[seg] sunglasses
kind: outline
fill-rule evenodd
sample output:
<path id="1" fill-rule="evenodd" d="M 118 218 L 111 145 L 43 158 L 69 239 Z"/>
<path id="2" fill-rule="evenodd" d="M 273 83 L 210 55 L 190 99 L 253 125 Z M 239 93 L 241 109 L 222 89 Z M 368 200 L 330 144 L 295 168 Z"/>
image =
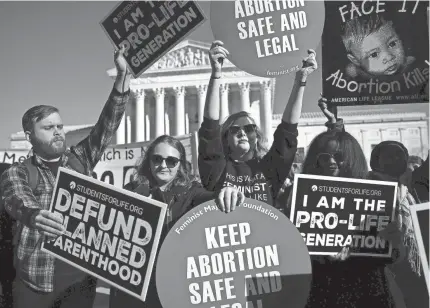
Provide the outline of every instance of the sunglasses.
<path id="1" fill-rule="evenodd" d="M 240 126 L 232 126 L 229 128 L 229 132 L 234 135 L 236 135 L 241 131 L 243 130 L 246 134 L 252 133 L 256 131 L 256 125 L 254 124 L 246 124 L 248 125 Z"/>
<path id="2" fill-rule="evenodd" d="M 317 157 L 317 161 L 323 163 L 329 163 L 331 159 L 333 159 L 338 163 L 342 163 L 344 160 L 343 154 L 340 152 L 336 152 L 332 154 L 328 153 L 319 153 Z"/>
<path id="3" fill-rule="evenodd" d="M 159 155 L 152 155 L 151 160 L 152 161 L 154 165 L 161 165 L 165 160 L 166 165 L 168 168 L 172 168 L 176 167 L 180 160 L 181 159 L 179 159 L 175 157 L 169 156 L 166 158 L 163 157 Z"/>

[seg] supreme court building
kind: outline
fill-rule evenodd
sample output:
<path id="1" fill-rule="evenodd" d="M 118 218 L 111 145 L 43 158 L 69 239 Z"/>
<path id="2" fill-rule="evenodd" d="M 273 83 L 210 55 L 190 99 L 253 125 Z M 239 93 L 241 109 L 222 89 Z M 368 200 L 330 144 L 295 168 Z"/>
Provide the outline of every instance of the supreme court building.
<path id="1" fill-rule="evenodd" d="M 194 133 L 198 130 L 203 119 L 203 111 L 206 95 L 206 89 L 211 73 L 208 51 L 211 44 L 189 40 L 180 43 L 139 77 L 131 81 L 132 102 L 127 106 L 126 115 L 120 125 L 112 144 L 123 147 L 134 143 L 152 140 L 161 135 L 181 136 Z M 373 147 L 380 142 L 386 140 L 396 140 L 402 142 L 408 149 L 411 155 L 418 155 L 425 159 L 428 151 L 428 117 L 425 111 L 410 111 L 408 105 L 339 107 L 339 117 L 343 118 L 346 124 L 346 130 L 354 136 L 361 145 L 368 161 Z M 272 113 L 274 100 L 275 79 L 254 76 L 240 70 L 227 60 L 223 69 L 223 83 L 220 89 L 220 119 L 223 120 L 233 113 L 243 110 L 251 113 L 267 139 L 271 142 L 274 131 L 281 120 L 282 115 Z M 308 146 L 314 137 L 326 129 L 324 125 L 326 119 L 321 112 L 302 113 L 299 124 L 298 151 L 299 160 L 305 153 Z M 69 145 L 75 144 L 89 133 L 92 125 L 82 125 L 78 126 L 65 126 Z M 29 147 L 22 132 L 11 135 L 11 149 L 24 149 Z M 107 74 L 113 79 L 116 75 L 116 69 L 110 69 Z M 428 108 L 428 104 L 423 104 Z"/>

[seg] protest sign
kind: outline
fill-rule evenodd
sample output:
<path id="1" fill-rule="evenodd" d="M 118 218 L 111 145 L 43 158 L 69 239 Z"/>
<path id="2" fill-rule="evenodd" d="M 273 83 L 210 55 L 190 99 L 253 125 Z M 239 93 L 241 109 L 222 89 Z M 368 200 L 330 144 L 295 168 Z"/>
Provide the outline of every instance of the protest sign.
<path id="1" fill-rule="evenodd" d="M 21 162 L 22 163 L 27 157 L 27 155 L 29 151 L 13 150 L 0 150 L 0 163 L 7 163 L 12 164 L 17 162 Z"/>
<path id="2" fill-rule="evenodd" d="M 410 207 L 415 234 L 415 237 L 417 241 L 422 267 L 426 281 L 428 290 L 430 296 L 430 283 L 429 270 L 430 262 L 429 251 L 430 253 L 429 244 L 429 225 L 430 207 L 430 203 L 424 203 L 420 204 L 414 205 Z"/>
<path id="3" fill-rule="evenodd" d="M 302 58 L 306 56 L 308 49 L 314 49 L 319 45 L 324 23 L 324 3 L 320 1 L 307 1 L 303 0 L 281 1 L 249 0 L 251 1 L 236 0 L 238 1 L 211 1 L 211 26 L 215 39 L 223 41 L 230 54 L 228 58 L 235 66 L 253 75 L 264 77 L 274 77 L 298 70 Z"/>
<path id="4" fill-rule="evenodd" d="M 363 256 L 386 257 L 391 257 L 392 247 L 390 243 L 375 234 L 384 229 L 394 219 L 397 188 L 397 184 L 390 182 L 353 179 L 300 174 L 295 174 L 292 201 L 290 212 L 290 219 L 302 235 L 311 255 L 337 255 L 344 246 L 351 246 L 351 255 Z"/>
<path id="5" fill-rule="evenodd" d="M 99 162 L 92 173 L 93 177 L 103 182 L 108 183 L 117 187 L 122 188 L 132 180 L 136 170 L 135 166 L 147 147 L 147 145 L 134 148 L 119 148 L 111 147 L 105 150 Z"/>
<path id="6" fill-rule="evenodd" d="M 51 212 L 59 214 L 63 217 L 65 232 L 55 240 L 50 240 L 46 238 L 42 244 L 42 250 L 52 254 L 57 258 L 112 285 L 120 290 L 140 299 L 145 300 L 157 250 L 166 212 L 167 205 L 133 193 L 119 189 L 107 184 L 64 168 L 60 167 L 50 208 Z"/>
<path id="7" fill-rule="evenodd" d="M 428 2 L 422 1 L 379 1 L 325 1 L 325 25 L 322 37 L 322 63 L 323 91 L 324 95 L 331 103 L 341 106 L 384 104 L 423 103 L 428 101 L 429 57 L 429 33 L 427 21 L 427 12 Z"/>
<path id="8" fill-rule="evenodd" d="M 194 1 L 124 1 L 117 5 L 100 23 L 102 27 L 114 46 L 118 48 L 123 45 L 125 46 L 125 51 L 124 55 L 132 74 L 137 77 L 141 74 L 192 31 L 206 20 L 202 11 Z"/>
<path id="9" fill-rule="evenodd" d="M 185 214 L 173 227 L 164 241 L 158 256 L 156 275 L 157 292 L 163 308 L 190 307 L 272 308 L 285 307 L 286 302 L 290 308 L 304 308 L 309 294 L 311 278 L 311 268 L 310 257 L 299 233 L 285 215 L 267 204 L 251 199 L 246 199 L 242 206 L 227 214 L 219 210 L 214 201 L 204 203 Z"/>

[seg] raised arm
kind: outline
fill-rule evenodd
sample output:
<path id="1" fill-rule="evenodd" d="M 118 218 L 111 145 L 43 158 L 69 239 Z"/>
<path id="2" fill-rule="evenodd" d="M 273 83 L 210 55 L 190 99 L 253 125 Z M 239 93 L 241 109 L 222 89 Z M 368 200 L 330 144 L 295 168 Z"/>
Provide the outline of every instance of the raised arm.
<path id="1" fill-rule="evenodd" d="M 205 104 L 204 113 L 204 117 L 211 120 L 219 120 L 220 110 L 220 102 L 219 91 L 221 83 L 222 71 L 222 67 L 225 59 L 229 54 L 227 50 L 223 47 L 223 43 L 220 41 L 214 41 L 211 46 L 209 53 L 212 72 L 208 86 Z"/>
<path id="2" fill-rule="evenodd" d="M 297 150 L 297 139 L 298 133 L 297 129 L 298 123 L 301 113 L 303 97 L 307 76 L 317 69 L 317 64 L 315 58 L 315 52 L 312 50 L 308 50 L 308 57 L 303 60 L 303 66 L 296 74 L 293 88 L 283 115 L 282 121 L 274 133 L 274 141 L 269 151 L 263 159 L 264 168 L 266 177 L 271 181 L 272 185 L 273 195 L 277 196 L 282 186 L 288 175 L 294 160 Z"/>
<path id="3" fill-rule="evenodd" d="M 308 57 L 303 60 L 303 67 L 297 71 L 294 82 L 293 88 L 291 93 L 287 104 L 283 114 L 282 121 L 289 124 L 297 124 L 300 118 L 302 107 L 303 96 L 305 87 L 306 86 L 307 76 L 317 69 L 316 54 L 314 50 L 310 49 L 308 51 Z"/>
<path id="4" fill-rule="evenodd" d="M 72 152 L 77 156 L 90 172 L 94 168 L 100 159 L 103 153 L 112 140 L 112 138 L 119 126 L 125 111 L 126 105 L 129 99 L 129 86 L 131 76 L 128 74 L 125 60 L 123 56 L 124 49 L 122 48 L 115 53 L 115 63 L 117 71 L 117 75 L 114 86 L 97 122 L 87 137 L 79 143 L 76 147 L 72 148 Z"/>
<path id="5" fill-rule="evenodd" d="M 343 119 L 338 119 L 337 116 L 337 106 L 332 104 L 330 105 L 327 104 L 327 99 L 322 96 L 322 94 L 320 94 L 321 96 L 318 102 L 318 105 L 325 116 L 328 120 L 325 124 L 326 128 L 327 126 L 328 131 L 345 131 Z"/>
<path id="6" fill-rule="evenodd" d="M 204 117 L 203 122 L 199 131 L 199 156 L 198 160 L 200 177 L 204 187 L 210 191 L 217 189 L 216 185 L 223 174 L 226 162 L 224 155 L 221 137 L 221 130 L 219 121 L 220 115 L 220 102 L 219 91 L 221 83 L 222 71 L 222 66 L 226 57 L 230 53 L 223 47 L 223 43 L 219 41 L 215 41 L 212 45 L 209 54 L 212 68 L 212 72 L 208 87 L 204 111 Z"/>

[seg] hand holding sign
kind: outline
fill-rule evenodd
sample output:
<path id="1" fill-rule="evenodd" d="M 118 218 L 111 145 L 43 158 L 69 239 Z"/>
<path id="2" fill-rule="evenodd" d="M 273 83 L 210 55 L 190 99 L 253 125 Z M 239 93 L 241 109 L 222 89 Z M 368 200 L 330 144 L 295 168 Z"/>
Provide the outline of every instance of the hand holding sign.
<path id="1" fill-rule="evenodd" d="M 316 60 L 316 53 L 313 49 L 309 49 L 308 52 L 308 57 L 307 57 L 302 60 L 303 64 L 301 69 L 297 72 L 296 76 L 302 81 L 306 81 L 308 75 L 312 74 L 318 67 Z"/>
<path id="2" fill-rule="evenodd" d="M 343 247 L 342 249 L 337 255 L 333 256 L 329 256 L 330 259 L 338 261 L 344 261 L 350 257 L 350 247 Z"/>
<path id="3" fill-rule="evenodd" d="M 210 49 L 209 53 L 211 66 L 212 68 L 212 77 L 216 78 L 220 78 L 221 76 L 221 72 L 224 61 L 224 60 L 229 54 L 228 50 L 223 47 L 223 42 L 219 41 L 214 41 Z"/>
<path id="4" fill-rule="evenodd" d="M 125 45 L 121 45 L 120 49 L 116 51 L 115 50 L 114 59 L 115 64 L 118 74 L 119 75 L 125 75 L 128 73 L 127 64 L 127 63 L 124 57 L 125 47 Z"/>
<path id="5" fill-rule="evenodd" d="M 245 198 L 244 194 L 236 189 L 232 187 L 224 187 L 220 192 L 216 201 L 218 206 L 220 210 L 226 213 L 228 213 L 235 210 L 236 207 L 241 205 L 243 202 Z"/>
<path id="6" fill-rule="evenodd" d="M 52 238 L 56 238 L 64 233 L 64 226 L 62 225 L 63 221 L 62 217 L 51 212 L 47 210 L 40 210 L 34 214 L 32 218 L 30 223 L 31 227 L 36 229 L 42 234 Z"/>

